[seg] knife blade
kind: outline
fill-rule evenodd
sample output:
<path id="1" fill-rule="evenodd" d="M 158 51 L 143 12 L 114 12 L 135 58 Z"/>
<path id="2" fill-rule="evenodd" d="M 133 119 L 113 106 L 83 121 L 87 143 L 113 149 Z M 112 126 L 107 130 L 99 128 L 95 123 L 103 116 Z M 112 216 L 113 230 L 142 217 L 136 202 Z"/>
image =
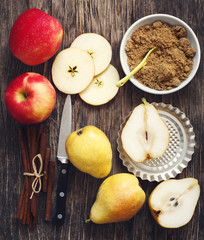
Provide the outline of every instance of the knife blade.
<path id="1" fill-rule="evenodd" d="M 66 153 L 65 144 L 66 140 L 68 136 L 71 132 L 72 114 L 71 98 L 69 94 L 65 101 L 62 114 L 60 127 L 58 144 L 57 157 L 58 161 L 60 164 L 60 170 L 58 178 L 57 186 L 56 201 L 56 212 L 54 217 L 53 218 L 53 222 L 56 226 L 60 226 L 64 224 L 65 217 L 66 201 L 67 186 L 68 170 L 68 158 Z"/>

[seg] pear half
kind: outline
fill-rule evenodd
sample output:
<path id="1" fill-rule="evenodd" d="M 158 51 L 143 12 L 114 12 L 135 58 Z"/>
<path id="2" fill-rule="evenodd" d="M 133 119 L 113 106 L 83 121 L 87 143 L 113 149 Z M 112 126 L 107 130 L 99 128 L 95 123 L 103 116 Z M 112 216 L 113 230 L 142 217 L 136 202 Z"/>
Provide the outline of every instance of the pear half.
<path id="1" fill-rule="evenodd" d="M 95 68 L 95 75 L 97 75 L 104 71 L 108 66 L 111 61 L 112 55 L 112 49 L 110 43 L 102 36 L 98 34 L 94 33 L 85 33 L 80 35 L 72 42 L 71 47 L 79 48 L 84 50 L 88 52 L 92 58 L 94 62 Z"/>
<path id="2" fill-rule="evenodd" d="M 126 221 L 132 218 L 142 207 L 145 201 L 145 194 L 143 190 L 139 185 L 139 181 L 134 175 L 127 173 L 120 173 L 110 176 L 104 180 L 99 188 L 97 195 L 96 200 L 93 205 L 90 212 L 90 220 L 95 223 L 100 224 L 118 222 Z"/>
<path id="3" fill-rule="evenodd" d="M 148 159 L 161 157 L 165 152 L 168 146 L 169 142 L 169 132 L 167 127 L 163 120 L 162 120 L 154 106 L 143 99 L 144 104 L 141 104 L 135 108 L 126 123 L 122 131 L 121 136 L 122 146 L 124 150 L 133 161 L 138 162 L 142 162 Z"/>
<path id="4" fill-rule="evenodd" d="M 194 213 L 196 205 L 200 195 L 200 187 L 198 183 L 197 179 L 191 178 L 186 178 L 178 180 L 167 180 L 161 183 L 154 189 L 149 198 L 149 205 L 151 212 L 157 223 L 163 227 L 168 228 L 178 228 L 188 223 L 191 219 Z"/>

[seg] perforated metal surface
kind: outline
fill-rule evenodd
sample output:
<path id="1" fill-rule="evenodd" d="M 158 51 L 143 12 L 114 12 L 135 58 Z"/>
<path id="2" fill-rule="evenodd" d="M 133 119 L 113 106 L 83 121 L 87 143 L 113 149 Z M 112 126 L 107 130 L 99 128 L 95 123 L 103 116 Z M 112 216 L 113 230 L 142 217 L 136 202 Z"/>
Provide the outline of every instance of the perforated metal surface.
<path id="1" fill-rule="evenodd" d="M 126 122 L 130 115 L 126 117 L 125 121 L 121 124 L 120 129 L 117 140 L 118 146 L 119 156 L 123 162 L 123 165 L 127 167 L 128 171 L 132 172 L 135 176 L 139 177 L 144 180 L 155 181 L 159 182 L 170 178 L 174 178 L 177 174 L 181 173 L 191 159 L 192 155 L 194 151 L 195 141 L 195 135 L 193 131 L 193 128 L 188 118 L 178 109 L 169 104 L 159 103 L 152 103 L 156 108 L 158 110 L 159 114 L 166 124 L 168 128 L 170 136 L 169 145 L 165 153 L 162 157 L 155 159 L 151 159 L 141 163 L 138 163 L 132 160 L 124 151 L 122 147 L 121 138 L 121 132 Z"/>

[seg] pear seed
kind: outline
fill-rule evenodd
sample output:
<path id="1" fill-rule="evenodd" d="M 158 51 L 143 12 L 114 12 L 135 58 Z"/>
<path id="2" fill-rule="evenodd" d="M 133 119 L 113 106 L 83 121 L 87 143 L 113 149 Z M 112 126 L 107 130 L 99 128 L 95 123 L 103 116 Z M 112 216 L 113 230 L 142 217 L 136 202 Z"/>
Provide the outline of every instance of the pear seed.
<path id="1" fill-rule="evenodd" d="M 148 140 L 148 134 L 146 130 L 145 132 L 146 140 Z"/>

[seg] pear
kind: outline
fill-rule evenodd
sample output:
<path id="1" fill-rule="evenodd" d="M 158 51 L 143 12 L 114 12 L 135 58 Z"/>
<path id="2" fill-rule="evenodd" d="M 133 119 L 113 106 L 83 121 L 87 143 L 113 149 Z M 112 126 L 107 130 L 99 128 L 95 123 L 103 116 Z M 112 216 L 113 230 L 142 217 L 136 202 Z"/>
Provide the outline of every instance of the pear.
<path id="1" fill-rule="evenodd" d="M 69 159 L 72 164 L 81 171 L 89 174 L 94 177 L 99 178 L 103 178 L 107 176 L 110 172 L 112 167 L 112 150 L 110 142 L 105 133 L 98 128 L 94 126 L 85 126 L 85 127 L 71 133 L 67 138 L 65 145 L 66 151 Z"/>
<path id="2" fill-rule="evenodd" d="M 129 173 L 120 173 L 110 176 L 104 180 L 99 188 L 97 195 L 96 200 L 93 205 L 90 212 L 90 220 L 95 223 L 100 224 L 118 222 L 126 221 L 132 218 L 140 210 L 143 205 L 145 201 L 145 194 L 141 187 L 139 186 L 139 182 L 137 178 L 133 175 Z"/>
<path id="3" fill-rule="evenodd" d="M 136 107 L 133 111 L 122 130 L 121 136 L 122 146 L 124 150 L 131 159 L 136 162 L 142 162 L 148 159 L 161 157 L 165 152 L 168 146 L 169 142 L 169 133 L 168 129 L 166 125 L 159 115 L 157 111 L 153 105 L 149 103 L 143 98 L 143 103 Z"/>
<path id="4" fill-rule="evenodd" d="M 92 81 L 86 89 L 79 93 L 79 97 L 80 96 L 82 100 L 91 105 L 98 106 L 106 103 L 113 99 L 117 93 L 119 88 L 115 85 L 119 80 L 119 76 L 118 72 L 115 67 L 110 64 L 109 64 L 108 68 L 105 71 L 98 75 L 94 77 Z"/>
<path id="5" fill-rule="evenodd" d="M 70 47 L 72 48 L 73 47 L 82 49 L 88 52 L 92 58 L 94 62 L 95 70 L 95 76 L 99 74 L 105 70 L 107 68 L 111 61 L 112 55 L 112 49 L 110 43 L 102 36 L 98 34 L 94 33 L 86 33 L 79 35 L 72 43 Z"/>
<path id="6" fill-rule="evenodd" d="M 194 213 L 200 194 L 200 187 L 196 178 L 185 178 L 178 180 L 167 180 L 159 184 L 152 192 L 149 198 L 149 206 L 152 214 L 157 223 L 163 227 L 168 228 L 178 228 L 183 226 L 188 223 L 191 219 Z"/>

